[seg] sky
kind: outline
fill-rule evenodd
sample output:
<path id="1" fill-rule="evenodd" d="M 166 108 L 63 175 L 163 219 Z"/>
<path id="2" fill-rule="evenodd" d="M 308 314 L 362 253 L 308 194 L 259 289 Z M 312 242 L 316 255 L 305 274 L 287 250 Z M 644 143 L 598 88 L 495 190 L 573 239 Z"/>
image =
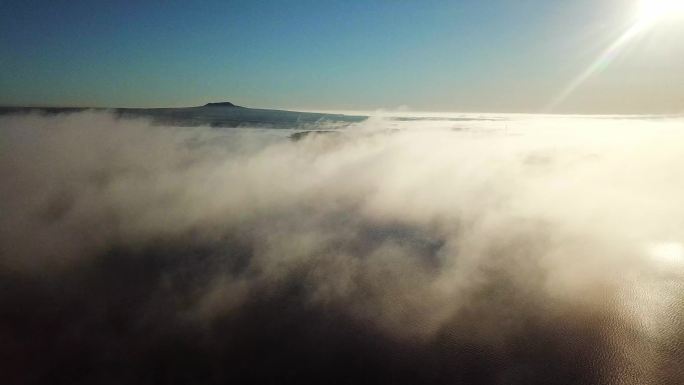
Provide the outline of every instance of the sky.
<path id="1" fill-rule="evenodd" d="M 406 109 L 421 111 L 603 113 L 684 113 L 684 19 L 669 18 L 644 30 L 614 51 L 605 52 L 635 24 L 638 0 L 468 0 L 270 1 L 166 1 L 0 0 L 0 105 L 123 107 L 166 107 L 199 105 L 212 101 L 229 101 L 243 106 L 305 110 L 351 110 Z"/>

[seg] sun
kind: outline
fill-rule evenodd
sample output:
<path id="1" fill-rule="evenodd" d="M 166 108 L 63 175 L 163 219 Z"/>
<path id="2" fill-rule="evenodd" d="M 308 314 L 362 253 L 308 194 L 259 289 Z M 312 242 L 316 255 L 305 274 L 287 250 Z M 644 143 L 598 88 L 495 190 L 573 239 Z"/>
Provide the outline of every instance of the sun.
<path id="1" fill-rule="evenodd" d="M 651 24 L 668 19 L 676 17 L 684 17 L 684 0 L 641 0 L 638 10 L 638 17 L 643 24 Z"/>

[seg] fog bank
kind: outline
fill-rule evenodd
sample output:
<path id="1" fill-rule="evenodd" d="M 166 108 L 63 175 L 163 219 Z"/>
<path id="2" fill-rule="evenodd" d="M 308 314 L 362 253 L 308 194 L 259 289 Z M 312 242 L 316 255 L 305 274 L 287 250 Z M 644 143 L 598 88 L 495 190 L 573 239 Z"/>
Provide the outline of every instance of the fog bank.
<path id="1" fill-rule="evenodd" d="M 0 313 L 0 366 L 9 384 L 44 383 L 305 383 L 634 384 L 683 383 L 684 335 L 682 309 L 684 266 L 684 120 L 605 117 L 499 116 L 377 117 L 333 133 L 313 133 L 291 141 L 290 130 L 165 127 L 99 113 L 86 112 L 53 116 L 26 115 L 0 117 Z"/>

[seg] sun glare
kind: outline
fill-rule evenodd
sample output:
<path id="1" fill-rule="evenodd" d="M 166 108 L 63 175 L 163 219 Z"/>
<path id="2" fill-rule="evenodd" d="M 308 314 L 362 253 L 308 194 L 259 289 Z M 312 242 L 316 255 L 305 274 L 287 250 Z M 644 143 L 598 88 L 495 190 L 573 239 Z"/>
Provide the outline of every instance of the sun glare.
<path id="1" fill-rule="evenodd" d="M 604 50 L 586 69 L 570 82 L 562 92 L 558 95 L 546 106 L 545 111 L 552 111 L 592 76 L 602 68 L 612 61 L 622 50 L 640 36 L 654 28 L 657 23 L 670 22 L 674 20 L 684 20 L 684 0 L 641 0 L 636 4 L 636 11 L 635 18 L 629 28 L 626 29 L 622 35 Z"/>
<path id="2" fill-rule="evenodd" d="M 679 17 L 684 16 L 684 0 L 642 0 L 639 6 L 638 15 L 640 20 L 645 23 L 651 24 L 662 20 L 666 18 Z"/>

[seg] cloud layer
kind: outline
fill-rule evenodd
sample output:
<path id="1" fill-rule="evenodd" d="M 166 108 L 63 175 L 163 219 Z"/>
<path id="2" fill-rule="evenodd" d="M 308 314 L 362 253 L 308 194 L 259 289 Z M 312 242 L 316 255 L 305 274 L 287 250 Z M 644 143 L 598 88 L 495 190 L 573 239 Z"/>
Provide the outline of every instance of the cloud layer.
<path id="1" fill-rule="evenodd" d="M 0 191 L 1 356 L 8 383 L 338 383 L 607 384 L 680 383 L 684 375 L 675 364 L 683 359 L 682 276 L 684 269 L 684 205 L 684 167 L 682 120 L 517 116 L 473 120 L 453 118 L 372 119 L 337 133 L 314 133 L 291 141 L 286 130 L 183 128 L 152 126 L 146 121 L 118 119 L 107 114 L 85 113 L 47 117 L 34 115 L 1 118 Z"/>

